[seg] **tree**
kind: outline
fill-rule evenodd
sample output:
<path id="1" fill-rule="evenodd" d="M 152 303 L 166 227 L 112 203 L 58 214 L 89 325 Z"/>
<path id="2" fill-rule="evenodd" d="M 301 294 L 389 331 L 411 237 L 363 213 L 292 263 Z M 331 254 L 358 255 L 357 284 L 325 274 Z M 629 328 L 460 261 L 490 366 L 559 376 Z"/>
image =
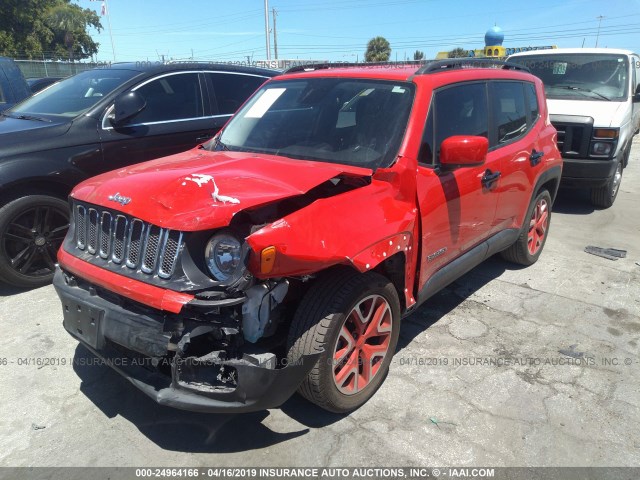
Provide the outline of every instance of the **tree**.
<path id="1" fill-rule="evenodd" d="M 465 58 L 469 56 L 469 51 L 459 47 L 448 52 L 448 58 Z"/>
<path id="2" fill-rule="evenodd" d="M 419 50 L 416 50 L 414 53 L 413 58 L 414 60 L 419 61 L 424 59 L 424 52 Z"/>
<path id="3" fill-rule="evenodd" d="M 367 45 L 367 49 L 365 55 L 365 62 L 384 62 L 389 60 L 391 54 L 391 50 L 389 42 L 383 37 L 379 36 L 370 40 Z"/>
<path id="4" fill-rule="evenodd" d="M 92 9 L 84 9 L 68 0 L 1 0 L 0 5 L 0 55 L 17 57 L 59 59 L 87 58 L 97 53 L 99 44 L 93 41 L 87 30 L 92 27 L 99 31 L 103 28 L 97 14 Z"/>

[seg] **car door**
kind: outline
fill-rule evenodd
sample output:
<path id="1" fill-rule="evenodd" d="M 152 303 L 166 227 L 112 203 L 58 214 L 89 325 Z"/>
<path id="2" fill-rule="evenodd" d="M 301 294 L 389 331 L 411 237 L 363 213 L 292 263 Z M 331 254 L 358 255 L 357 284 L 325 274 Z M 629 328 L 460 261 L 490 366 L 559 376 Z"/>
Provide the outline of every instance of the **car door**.
<path id="1" fill-rule="evenodd" d="M 496 80 L 489 83 L 491 112 L 490 154 L 498 159 L 501 176 L 495 191 L 499 196 L 494 223 L 497 229 L 512 228 L 517 226 L 531 199 L 532 173 L 537 171 L 542 167 L 543 149 L 537 134 L 532 134 L 532 128 L 539 116 L 539 108 L 534 84 L 529 82 Z"/>
<path id="2" fill-rule="evenodd" d="M 204 79 L 201 73 L 196 71 L 183 71 L 162 74 L 144 81 L 129 89 L 137 92 L 144 98 L 146 105 L 142 111 L 131 118 L 122 126 L 114 127 L 109 119 L 113 112 L 113 105 L 106 111 L 102 119 L 100 131 L 105 165 L 112 169 L 185 151 L 207 140 L 217 132 L 217 127 L 211 116 L 211 106 L 203 87 Z"/>
<path id="3" fill-rule="evenodd" d="M 487 90 L 486 82 L 471 82 L 446 87 L 435 91 L 426 124 L 417 173 L 417 192 L 421 218 L 422 241 L 421 250 L 420 287 L 424 285 L 430 276 L 441 267 L 490 236 L 494 230 L 493 224 L 498 195 L 495 191 L 498 180 L 485 186 L 485 178 L 499 169 L 499 158 L 494 154 L 488 154 L 485 164 L 478 166 L 462 167 L 449 170 L 440 169 L 438 163 L 441 142 L 450 136 L 459 135 L 489 136 Z"/>

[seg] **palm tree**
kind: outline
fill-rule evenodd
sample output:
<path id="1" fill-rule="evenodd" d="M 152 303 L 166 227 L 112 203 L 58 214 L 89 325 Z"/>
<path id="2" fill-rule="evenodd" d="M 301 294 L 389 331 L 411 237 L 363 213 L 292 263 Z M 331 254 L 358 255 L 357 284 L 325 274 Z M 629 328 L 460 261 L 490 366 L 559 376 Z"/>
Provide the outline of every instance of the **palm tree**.
<path id="1" fill-rule="evenodd" d="M 62 4 L 54 7 L 49 10 L 47 17 L 50 28 L 56 33 L 64 35 L 64 43 L 68 50 L 69 54 L 69 60 L 73 63 L 73 52 L 75 41 L 74 32 L 84 31 L 86 27 L 86 21 L 80 9 L 74 8 L 70 5 L 66 4 Z"/>
<path id="2" fill-rule="evenodd" d="M 419 50 L 416 50 L 413 56 L 414 60 L 419 61 L 424 59 L 424 52 Z"/>
<path id="3" fill-rule="evenodd" d="M 385 62 L 389 60 L 391 52 L 390 44 L 384 37 L 378 36 L 370 40 L 367 45 L 367 49 L 365 55 L 365 62 Z"/>

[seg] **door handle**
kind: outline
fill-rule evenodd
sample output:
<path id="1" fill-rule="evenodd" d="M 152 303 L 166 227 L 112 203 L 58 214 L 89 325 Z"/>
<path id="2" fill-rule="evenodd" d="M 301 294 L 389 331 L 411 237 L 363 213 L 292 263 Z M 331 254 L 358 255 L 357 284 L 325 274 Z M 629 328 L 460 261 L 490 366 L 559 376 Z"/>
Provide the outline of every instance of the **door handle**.
<path id="1" fill-rule="evenodd" d="M 534 148 L 529 158 L 530 160 L 531 166 L 535 166 L 540 163 L 544 155 L 545 154 L 541 151 L 536 151 Z"/>
<path id="2" fill-rule="evenodd" d="M 491 188 L 493 183 L 498 180 L 498 179 L 501 175 L 501 172 L 498 171 L 494 172 L 490 171 L 492 170 L 487 169 L 482 177 L 481 181 L 483 186 L 486 188 Z"/>

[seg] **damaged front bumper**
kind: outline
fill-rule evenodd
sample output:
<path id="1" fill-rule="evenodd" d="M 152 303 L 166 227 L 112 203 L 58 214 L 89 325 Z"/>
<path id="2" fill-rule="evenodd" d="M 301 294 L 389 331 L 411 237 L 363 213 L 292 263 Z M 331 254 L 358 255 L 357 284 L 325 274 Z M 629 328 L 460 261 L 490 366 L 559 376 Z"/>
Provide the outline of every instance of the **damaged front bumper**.
<path id="1" fill-rule="evenodd" d="M 291 396 L 318 360 L 320 353 L 306 356 L 296 363 L 276 368 L 274 357 L 264 361 L 261 355 L 244 354 L 242 358 L 226 359 L 215 352 L 199 357 L 183 357 L 180 347 L 171 358 L 167 358 L 167 348 L 172 334 L 163 331 L 163 322 L 152 313 L 134 312 L 100 296 L 91 288 L 81 288 L 58 268 L 54 278 L 54 286 L 62 302 L 65 329 L 93 353 L 159 404 L 190 411 L 215 413 L 248 412 L 278 407 Z M 204 325 L 193 330 L 191 336 L 196 336 L 198 328 L 205 329 L 209 328 Z M 123 351 L 133 353 L 133 357 L 123 356 Z"/>

